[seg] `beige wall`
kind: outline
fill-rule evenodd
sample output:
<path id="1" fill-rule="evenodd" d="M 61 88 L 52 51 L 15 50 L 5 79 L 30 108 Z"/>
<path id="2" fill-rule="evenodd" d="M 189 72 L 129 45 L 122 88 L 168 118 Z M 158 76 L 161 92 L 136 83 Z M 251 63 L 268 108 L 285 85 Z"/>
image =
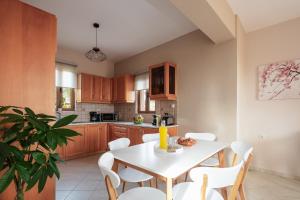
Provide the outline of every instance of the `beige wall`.
<path id="1" fill-rule="evenodd" d="M 246 64 L 240 74 L 241 86 L 241 94 L 239 110 L 240 112 L 240 138 L 254 144 L 254 149 L 255 157 L 253 165 L 255 168 L 271 170 L 286 176 L 296 176 L 300 177 L 300 161 L 299 157 L 300 147 L 300 100 L 284 100 L 258 101 L 256 97 L 257 91 L 257 69 L 258 65 L 287 59 L 300 58 L 300 51 L 299 47 L 300 41 L 300 18 L 247 34 L 246 39 Z"/>
<path id="2" fill-rule="evenodd" d="M 214 45 L 201 31 L 196 31 L 179 38 L 120 62 L 115 65 L 115 74 L 132 73 L 139 73 L 147 70 L 147 66 L 165 61 L 170 61 L 175 62 L 178 66 L 178 87 L 177 112 L 178 117 L 177 121 L 180 126 L 180 134 L 190 131 L 213 132 L 217 134 L 219 139 L 223 141 L 231 141 L 235 139 L 236 129 L 236 44 L 235 40 L 218 45 Z"/>
<path id="3" fill-rule="evenodd" d="M 58 47 L 56 58 L 57 60 L 62 61 L 69 63 L 76 64 L 78 68 L 78 72 L 82 72 L 108 77 L 112 77 L 114 73 L 114 63 L 110 61 L 106 61 L 98 63 L 93 62 L 88 60 L 85 56 L 84 53 L 81 53 L 71 50 L 60 47 Z"/>

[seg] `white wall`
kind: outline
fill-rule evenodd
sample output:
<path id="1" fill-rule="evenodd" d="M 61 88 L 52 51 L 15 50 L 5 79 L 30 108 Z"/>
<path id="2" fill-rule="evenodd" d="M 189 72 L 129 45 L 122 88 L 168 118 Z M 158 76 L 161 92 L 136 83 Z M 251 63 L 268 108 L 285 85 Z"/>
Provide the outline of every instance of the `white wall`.
<path id="1" fill-rule="evenodd" d="M 240 122 L 239 126 L 240 138 L 253 144 L 255 157 L 253 165 L 256 168 L 275 172 L 287 176 L 300 177 L 300 160 L 299 156 L 300 150 L 300 99 L 290 100 L 283 100 L 261 101 L 257 101 L 257 67 L 262 64 L 296 58 L 300 58 L 300 18 L 294 20 L 253 32 L 246 35 L 246 65 L 241 69 L 240 78 L 240 104 L 239 108 L 240 114 L 239 118 Z"/>
<path id="2" fill-rule="evenodd" d="M 84 72 L 86 73 L 98 75 L 106 77 L 112 77 L 114 73 L 114 63 L 110 61 L 106 61 L 98 63 L 93 62 L 89 60 L 85 57 L 84 53 L 82 53 L 68 49 L 62 48 L 63 47 L 58 47 L 56 58 L 57 60 L 62 61 L 69 63 L 76 64 L 78 68 L 78 72 Z"/>
<path id="3" fill-rule="evenodd" d="M 196 31 L 149 50 L 120 62 L 115 65 L 115 74 L 134 73 L 146 71 L 148 66 L 165 61 L 171 61 L 176 63 L 178 67 L 178 78 L 177 121 L 180 126 L 179 131 L 181 135 L 188 131 L 209 132 L 216 133 L 220 141 L 231 141 L 235 139 L 236 129 L 236 42 L 234 40 L 218 45 L 213 44 L 201 31 Z"/>

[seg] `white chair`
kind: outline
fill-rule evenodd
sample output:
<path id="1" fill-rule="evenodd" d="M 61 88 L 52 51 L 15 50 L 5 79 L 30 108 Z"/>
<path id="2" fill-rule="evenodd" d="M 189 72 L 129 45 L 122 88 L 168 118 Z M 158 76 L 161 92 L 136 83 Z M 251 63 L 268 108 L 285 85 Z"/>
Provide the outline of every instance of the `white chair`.
<path id="1" fill-rule="evenodd" d="M 145 143 L 154 141 L 158 141 L 160 138 L 160 134 L 158 133 L 155 133 L 151 134 L 144 134 L 142 137 L 143 142 Z"/>
<path id="2" fill-rule="evenodd" d="M 98 163 L 100 169 L 103 176 L 105 180 L 106 187 L 109 195 L 109 199 L 112 200 L 149 200 L 155 199 L 156 200 L 165 200 L 166 198 L 166 194 L 161 191 L 157 189 L 149 187 L 142 187 L 131 189 L 125 192 L 118 196 L 117 190 L 115 189 L 119 187 L 121 181 L 120 178 L 112 169 L 114 158 L 113 154 L 109 152 L 108 152 L 106 153 L 105 153 L 99 158 Z"/>
<path id="3" fill-rule="evenodd" d="M 215 141 L 217 137 L 216 136 L 215 134 L 209 133 L 201 133 L 189 132 L 191 133 L 186 133 L 185 136 L 187 138 L 191 138 L 196 140 L 209 141 Z M 214 167 L 219 167 L 219 159 L 215 156 L 214 156 L 207 159 L 200 164 L 201 166 Z M 185 181 L 187 181 L 188 173 L 186 173 L 185 177 Z"/>
<path id="4" fill-rule="evenodd" d="M 193 182 L 188 182 L 177 184 L 173 189 L 173 200 L 224 200 L 221 194 L 214 189 L 217 189 L 232 186 L 230 194 L 228 200 L 235 200 L 237 195 L 238 188 L 239 188 L 244 171 L 243 168 L 244 163 L 243 160 L 240 164 L 233 167 L 226 168 L 206 167 L 199 167 L 195 168 L 190 171 L 190 177 Z"/>
<path id="5" fill-rule="evenodd" d="M 232 166 L 237 165 L 235 164 L 241 160 L 244 160 L 245 162 L 245 170 L 240 187 L 239 188 L 238 192 L 241 200 L 245 200 L 246 199 L 245 195 L 244 186 L 244 180 L 248 171 L 251 162 L 253 158 L 252 151 L 253 153 L 253 147 L 249 144 L 243 142 L 237 141 L 233 142 L 232 141 L 231 148 L 234 154 L 232 162 Z"/>
<path id="6" fill-rule="evenodd" d="M 139 171 L 131 168 L 130 167 L 127 167 L 123 168 L 119 168 L 118 173 L 123 183 L 122 191 L 124 192 L 125 190 L 126 182 L 135 183 L 137 183 L 141 185 L 139 186 L 143 186 L 143 182 L 147 181 L 151 182 L 149 181 L 153 178 L 152 176 Z M 112 150 L 116 150 L 128 147 L 130 144 L 130 140 L 127 138 L 120 138 L 118 139 L 117 139 L 108 143 L 109 148 L 112 152 Z"/>

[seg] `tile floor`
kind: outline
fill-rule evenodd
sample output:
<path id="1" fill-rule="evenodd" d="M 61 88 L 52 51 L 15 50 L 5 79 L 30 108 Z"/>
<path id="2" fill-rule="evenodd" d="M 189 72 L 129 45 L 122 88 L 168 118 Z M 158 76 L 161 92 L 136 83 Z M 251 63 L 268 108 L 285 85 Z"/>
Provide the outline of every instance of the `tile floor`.
<path id="1" fill-rule="evenodd" d="M 108 200 L 107 193 L 104 182 L 97 164 L 98 156 L 93 156 L 69 161 L 58 164 L 61 171 L 61 179 L 57 181 L 56 200 Z M 246 191 L 248 200 L 300 200 L 300 181 L 287 179 L 272 175 L 250 171 L 246 179 Z M 128 184 L 128 188 L 136 186 Z"/>

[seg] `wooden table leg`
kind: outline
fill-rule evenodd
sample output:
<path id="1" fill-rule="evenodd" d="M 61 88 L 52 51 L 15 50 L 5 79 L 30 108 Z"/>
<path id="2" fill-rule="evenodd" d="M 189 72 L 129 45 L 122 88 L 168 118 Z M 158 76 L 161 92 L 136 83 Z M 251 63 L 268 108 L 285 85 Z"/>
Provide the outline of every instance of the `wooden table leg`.
<path id="1" fill-rule="evenodd" d="M 166 200 L 172 200 L 172 182 L 173 182 L 172 178 L 167 178 L 166 183 Z"/>
<path id="2" fill-rule="evenodd" d="M 225 167 L 225 155 L 224 150 L 222 150 L 218 152 L 219 163 L 221 168 Z M 222 195 L 224 199 L 225 200 L 229 199 L 228 198 L 227 196 L 227 192 L 226 188 L 222 188 L 221 191 Z"/>

